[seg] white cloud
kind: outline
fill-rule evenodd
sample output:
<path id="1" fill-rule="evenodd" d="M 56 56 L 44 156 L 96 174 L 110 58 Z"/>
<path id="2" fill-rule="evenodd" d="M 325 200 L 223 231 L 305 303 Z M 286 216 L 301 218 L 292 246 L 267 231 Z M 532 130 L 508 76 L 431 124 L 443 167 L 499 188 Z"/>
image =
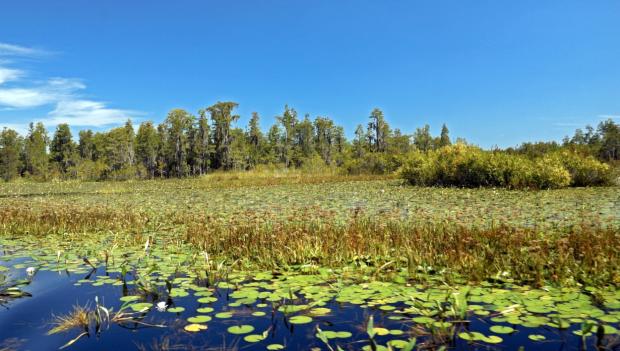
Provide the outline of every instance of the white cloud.
<path id="1" fill-rule="evenodd" d="M 1 66 L 0 67 L 0 85 L 1 85 L 7 82 L 17 80 L 21 78 L 24 74 L 24 72 L 20 70 L 16 69 L 5 68 Z"/>
<path id="2" fill-rule="evenodd" d="M 25 81 L 24 78 L 29 72 L 7 65 L 15 66 L 18 58 L 27 58 L 41 56 L 49 52 L 36 49 L 0 42 L 0 87 L 0 128 L 6 126 L 22 133 L 27 131 L 27 123 L 20 124 L 12 123 L 3 123 L 1 112 L 5 110 L 28 109 L 49 106 L 54 109 L 47 113 L 47 118 L 36 120 L 51 126 L 62 123 L 67 123 L 73 126 L 88 126 L 99 127 L 123 123 L 132 116 L 141 116 L 140 112 L 108 107 L 106 103 L 83 97 L 80 93 L 87 88 L 81 80 L 58 77 L 53 77 L 40 81 Z"/>
<path id="3" fill-rule="evenodd" d="M 38 86 L 25 88 L 10 88 L 0 89 L 0 106 L 11 108 L 31 108 L 51 104 L 60 101 L 70 99 L 78 89 L 79 90 L 86 88 L 82 83 L 74 79 L 52 78 L 43 84 Z"/>
<path id="4" fill-rule="evenodd" d="M 55 109 L 48 114 L 50 118 L 43 121 L 45 124 L 56 125 L 62 123 L 67 123 L 72 126 L 89 126 L 98 127 L 115 124 L 123 123 L 133 115 L 138 114 L 136 112 L 118 109 L 108 108 L 104 103 L 90 100 L 68 100 L 58 102 Z"/>
<path id="5" fill-rule="evenodd" d="M 620 119 L 620 115 L 605 114 L 597 116 L 601 119 Z"/>
<path id="6" fill-rule="evenodd" d="M 16 45 L 13 44 L 3 43 L 0 42 L 0 56 L 34 56 L 41 55 L 46 53 L 45 51 L 33 48 Z"/>

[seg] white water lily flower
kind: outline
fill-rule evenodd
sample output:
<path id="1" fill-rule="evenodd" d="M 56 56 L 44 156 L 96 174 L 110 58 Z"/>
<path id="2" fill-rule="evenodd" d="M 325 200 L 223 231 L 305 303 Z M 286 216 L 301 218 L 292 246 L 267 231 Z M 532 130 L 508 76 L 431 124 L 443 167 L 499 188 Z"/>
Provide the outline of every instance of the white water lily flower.
<path id="1" fill-rule="evenodd" d="M 28 267 L 26 270 L 27 275 L 29 276 L 33 276 L 35 272 L 35 268 L 33 267 Z"/>
<path id="2" fill-rule="evenodd" d="M 156 309 L 160 312 L 165 312 L 168 306 L 165 301 L 161 301 L 156 304 Z"/>

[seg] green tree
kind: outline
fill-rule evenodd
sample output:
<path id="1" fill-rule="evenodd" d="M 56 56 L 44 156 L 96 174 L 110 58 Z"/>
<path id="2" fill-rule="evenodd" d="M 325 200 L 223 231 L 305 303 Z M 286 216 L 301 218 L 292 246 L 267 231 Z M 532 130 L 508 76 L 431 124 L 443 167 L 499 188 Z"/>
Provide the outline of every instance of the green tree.
<path id="1" fill-rule="evenodd" d="M 423 151 L 427 151 L 432 150 L 433 146 L 433 139 L 430 133 L 430 125 L 426 125 L 422 128 L 417 128 L 413 136 L 413 142 L 417 149 Z"/>
<path id="2" fill-rule="evenodd" d="M 5 181 L 9 181 L 19 176 L 22 165 L 20 158 L 22 151 L 22 139 L 16 131 L 4 127 L 0 135 L 0 175 Z"/>
<path id="3" fill-rule="evenodd" d="M 154 178 L 157 170 L 157 162 L 158 150 L 159 150 L 161 141 L 152 122 L 148 121 L 140 124 L 136 137 L 136 153 L 137 161 L 141 163 L 145 168 L 150 178 Z"/>
<path id="4" fill-rule="evenodd" d="M 294 147 L 293 158 L 294 158 L 296 166 L 301 166 L 304 160 L 311 158 L 314 152 L 314 127 L 312 121 L 311 122 L 307 113 L 303 121 L 296 124 L 295 131 L 295 136 L 293 141 Z"/>
<path id="5" fill-rule="evenodd" d="M 76 146 L 72 139 L 72 135 L 68 124 L 59 124 L 54 134 L 50 147 L 50 156 L 53 163 L 63 175 L 67 173 L 71 166 L 75 166 Z"/>
<path id="6" fill-rule="evenodd" d="M 186 111 L 182 109 L 175 109 L 170 111 L 164 123 L 167 133 L 166 156 L 166 161 L 170 176 L 179 177 L 183 177 L 189 174 L 188 156 L 190 146 L 189 141 L 189 131 L 193 124 L 194 117 Z"/>
<path id="7" fill-rule="evenodd" d="M 332 155 L 334 143 L 334 124 L 332 120 L 327 117 L 317 117 L 314 122 L 315 128 L 315 143 L 317 151 L 323 159 L 328 166 L 332 163 Z"/>
<path id="8" fill-rule="evenodd" d="M 451 141 L 449 135 L 449 131 L 445 123 L 444 125 L 443 123 L 442 127 L 439 142 L 439 147 L 443 147 L 446 146 L 451 145 Z"/>
<path id="9" fill-rule="evenodd" d="M 276 116 L 277 121 L 281 124 L 283 128 L 282 141 L 282 151 L 283 161 L 286 167 L 289 167 L 292 156 L 293 150 L 293 143 L 295 132 L 295 128 L 297 124 L 297 113 L 294 109 L 290 109 L 287 104 L 285 106 L 285 110 L 282 116 Z"/>
<path id="10" fill-rule="evenodd" d="M 267 136 L 267 161 L 270 163 L 276 163 L 280 160 L 282 156 L 281 133 L 278 125 L 274 124 L 269 130 Z"/>
<path id="11" fill-rule="evenodd" d="M 356 128 L 355 133 L 355 137 L 353 141 L 353 145 L 354 155 L 356 158 L 360 158 L 364 155 L 366 147 L 366 142 L 368 139 L 363 127 L 360 123 Z"/>
<path id="12" fill-rule="evenodd" d="M 232 168 L 232 162 L 230 154 L 230 147 L 231 141 L 230 132 L 232 123 L 239 119 L 239 115 L 235 115 L 231 112 L 239 105 L 234 102 L 217 102 L 217 103 L 207 108 L 207 110 L 210 114 L 214 124 L 214 135 L 213 139 L 215 144 L 214 167 L 219 169 L 220 168 L 227 170 Z"/>
<path id="13" fill-rule="evenodd" d="M 263 144 L 263 135 L 259 125 L 260 118 L 257 112 L 253 112 L 250 120 L 248 126 L 248 130 L 246 134 L 246 138 L 248 146 L 248 162 L 250 167 L 255 167 L 261 160 Z"/>
<path id="14" fill-rule="evenodd" d="M 600 143 L 599 153 L 601 158 L 608 161 L 612 160 L 616 160 L 620 159 L 620 125 L 616 124 L 611 118 L 607 120 L 602 122 L 598 126 L 598 132 Z"/>
<path id="15" fill-rule="evenodd" d="M 28 134 L 24 142 L 24 161 L 25 171 L 32 176 L 39 179 L 44 179 L 48 176 L 49 157 L 47 153 L 47 147 L 49 143 L 49 138 L 46 130 L 44 126 L 40 121 L 35 125 L 30 122 Z"/>
<path id="16" fill-rule="evenodd" d="M 94 161 L 96 158 L 96 151 L 94 139 L 94 134 L 92 130 L 83 130 L 79 132 L 79 139 L 78 148 L 79 156 L 84 160 L 89 160 Z"/>
<path id="17" fill-rule="evenodd" d="M 371 112 L 370 121 L 368 125 L 369 132 L 368 134 L 370 138 L 373 151 L 378 152 L 385 152 L 387 148 L 387 140 L 389 136 L 390 132 L 389 125 L 385 121 L 383 112 L 380 109 L 376 108 Z"/>
<path id="18" fill-rule="evenodd" d="M 195 175 L 202 175 L 208 172 L 210 157 L 209 153 L 210 137 L 210 128 L 206 110 L 202 109 L 199 112 L 199 118 L 194 126 L 192 126 L 190 130 L 190 160 L 189 162 L 192 169 L 192 173 Z"/>

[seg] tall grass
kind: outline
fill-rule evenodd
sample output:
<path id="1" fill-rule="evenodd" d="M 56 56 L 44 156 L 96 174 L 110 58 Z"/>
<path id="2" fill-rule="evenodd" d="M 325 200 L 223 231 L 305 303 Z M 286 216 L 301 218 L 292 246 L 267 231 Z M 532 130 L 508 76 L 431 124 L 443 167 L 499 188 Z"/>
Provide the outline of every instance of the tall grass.
<path id="1" fill-rule="evenodd" d="M 48 207 L 36 208 L 31 206 L 14 204 L 8 207 L 0 206 L 0 234 L 19 235 L 49 235 L 73 233 L 75 238 L 84 235 L 105 240 L 107 235 L 121 236 L 129 244 L 143 245 L 146 235 L 154 237 L 161 244 L 167 241 L 184 242 L 197 251 L 206 251 L 210 256 L 240 262 L 245 267 L 266 269 L 285 269 L 293 265 L 309 265 L 333 267 L 355 267 L 371 271 L 376 270 L 387 276 L 407 269 L 410 278 L 421 279 L 428 273 L 440 273 L 447 278 L 478 281 L 494 277 L 509 278 L 522 283 L 541 285 L 551 282 L 559 284 L 620 285 L 620 232 L 614 223 L 602 223 L 544 230 L 504 225 L 480 227 L 457 225 L 445 222 L 423 222 L 387 214 L 372 217 L 358 211 L 345 220 L 331 212 L 313 208 L 292 212 L 287 218 L 277 214 L 241 212 L 229 217 L 198 215 L 181 211 L 157 216 L 126 208 L 65 206 L 60 208 Z"/>
<path id="2" fill-rule="evenodd" d="M 295 221 L 266 221 L 261 218 L 232 219 L 228 223 L 203 217 L 187 225 L 186 240 L 203 250 L 265 267 L 273 268 L 312 263 L 325 266 L 338 267 L 353 265 L 377 268 L 387 266 L 388 270 L 407 269 L 413 278 L 420 273 L 443 272 L 448 275 L 454 274 L 466 280 L 477 281 L 496 276 L 508 277 L 520 282 L 541 285 L 550 282 L 565 284 L 607 284 L 620 285 L 620 233 L 617 228 L 605 227 L 578 226 L 546 232 L 531 229 L 502 226 L 491 228 L 479 228 L 439 223 L 427 223 L 361 216 L 353 217 L 348 222 L 331 221 L 326 213 L 318 219 L 313 212 L 307 219 L 297 217 Z"/>

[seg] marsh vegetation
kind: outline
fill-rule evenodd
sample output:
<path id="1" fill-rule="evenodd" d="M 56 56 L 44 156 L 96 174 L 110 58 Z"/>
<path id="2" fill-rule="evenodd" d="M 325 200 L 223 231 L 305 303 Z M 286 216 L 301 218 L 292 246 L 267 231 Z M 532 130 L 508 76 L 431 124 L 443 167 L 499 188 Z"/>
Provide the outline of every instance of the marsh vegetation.
<path id="1" fill-rule="evenodd" d="M 123 182 L 16 183 L 2 187 L 0 207 L 2 302 L 8 309 L 0 314 L 2 325 L 28 325 L 33 328 L 3 329 L 0 338 L 21 342 L 20 347 L 87 349 L 106 347 L 149 349 L 322 349 L 327 350 L 442 349 L 546 349 L 617 348 L 620 313 L 620 201 L 618 187 L 580 188 L 537 191 L 413 187 L 398 179 L 379 179 L 369 176 L 348 177 L 328 174 L 312 177 L 291 171 L 287 175 L 237 173 L 215 174 L 196 179 Z M 48 340 L 46 347 L 35 346 L 42 339 Z"/>

